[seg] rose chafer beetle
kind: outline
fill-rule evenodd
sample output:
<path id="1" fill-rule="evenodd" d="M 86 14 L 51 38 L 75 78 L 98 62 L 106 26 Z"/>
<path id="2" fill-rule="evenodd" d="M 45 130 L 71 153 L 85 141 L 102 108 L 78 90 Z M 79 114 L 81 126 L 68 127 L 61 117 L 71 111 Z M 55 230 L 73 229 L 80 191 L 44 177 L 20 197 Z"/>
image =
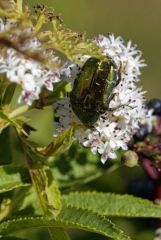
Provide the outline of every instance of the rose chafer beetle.
<path id="1" fill-rule="evenodd" d="M 90 57 L 85 63 L 78 77 L 75 79 L 73 88 L 70 95 L 70 99 L 72 108 L 74 112 L 81 121 L 87 128 L 91 128 L 98 119 L 100 115 L 106 112 L 109 108 L 109 103 L 112 97 L 112 93 L 113 89 L 117 86 L 120 81 L 120 71 L 113 60 L 109 59 L 105 61 L 100 60 L 94 57 Z"/>

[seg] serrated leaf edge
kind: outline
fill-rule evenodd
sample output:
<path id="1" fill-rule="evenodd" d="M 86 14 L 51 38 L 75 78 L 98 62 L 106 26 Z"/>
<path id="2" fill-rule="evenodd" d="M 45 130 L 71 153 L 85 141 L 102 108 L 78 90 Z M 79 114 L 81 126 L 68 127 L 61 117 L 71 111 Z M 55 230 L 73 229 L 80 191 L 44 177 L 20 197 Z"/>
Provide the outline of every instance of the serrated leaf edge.
<path id="1" fill-rule="evenodd" d="M 63 200 L 67 197 L 69 196 L 73 196 L 79 194 L 83 195 L 83 194 L 87 196 L 88 194 L 91 195 L 101 195 L 106 196 L 104 195 L 111 196 L 117 196 L 121 198 L 128 197 L 134 200 L 136 199 L 137 201 L 137 203 L 139 203 L 143 204 L 143 202 L 156 209 L 157 211 L 159 207 L 161 210 L 161 206 L 157 205 L 156 205 L 152 202 L 148 201 L 150 200 L 143 199 L 139 197 L 135 197 L 135 196 L 129 194 L 125 194 L 121 195 L 122 194 L 108 193 L 98 192 L 94 191 L 90 192 L 90 191 L 81 192 L 75 191 L 77 192 L 72 192 L 67 195 L 63 195 L 62 198 L 62 203 L 64 204 Z M 91 212 L 100 214 L 102 216 L 108 216 L 125 217 L 125 215 L 116 214 L 112 215 L 113 214 L 108 215 L 106 214 L 100 213 L 92 208 L 84 207 L 79 207 L 81 209 L 87 210 Z M 71 204 L 66 204 L 65 202 L 65 206 L 67 207 L 71 207 L 78 208 L 75 204 L 74 206 Z M 127 213 L 126 216 L 127 217 L 138 217 L 140 216 L 137 214 L 132 216 L 132 215 Z M 152 214 L 151 213 L 151 217 L 158 218 L 160 217 Z M 139 217 L 148 217 L 149 216 L 143 214 Z"/>
<path id="2" fill-rule="evenodd" d="M 65 224 L 65 227 L 74 228 L 76 228 L 81 229 L 85 231 L 94 232 L 102 235 L 107 237 L 111 237 L 113 240 L 113 236 L 111 236 L 103 231 L 98 229 L 94 227 L 93 228 L 90 226 L 85 226 L 84 224 L 80 223 L 79 224 L 73 221 L 69 221 L 61 219 L 59 219 L 61 213 L 56 220 L 52 220 L 47 217 L 41 216 L 28 216 L 20 217 L 5 221 L 0 224 L 0 229 L 3 230 L 7 229 L 8 225 L 11 223 L 25 221 L 39 220 L 42 221 L 55 222 L 55 226 L 54 224 L 53 227 L 64 227 Z M 119 239 L 117 237 L 116 240 L 126 239 L 127 240 L 131 240 L 131 238 L 125 235 L 123 231 L 122 230 L 117 228 L 114 223 L 113 223 L 108 219 L 104 216 L 92 211 L 87 210 L 84 212 L 88 213 L 87 212 L 94 214 L 98 217 L 102 219 L 104 221 L 108 223 L 117 231 L 118 231 L 118 235 Z M 71 207 L 69 206 L 68 208 L 76 210 L 86 210 L 84 209 L 75 207 Z M 51 227 L 51 225 L 47 226 L 49 225 L 42 224 L 42 225 L 37 226 L 40 227 Z M 36 227 L 32 227 L 35 228 L 37 228 Z M 29 228 L 31 227 L 26 227 Z"/>

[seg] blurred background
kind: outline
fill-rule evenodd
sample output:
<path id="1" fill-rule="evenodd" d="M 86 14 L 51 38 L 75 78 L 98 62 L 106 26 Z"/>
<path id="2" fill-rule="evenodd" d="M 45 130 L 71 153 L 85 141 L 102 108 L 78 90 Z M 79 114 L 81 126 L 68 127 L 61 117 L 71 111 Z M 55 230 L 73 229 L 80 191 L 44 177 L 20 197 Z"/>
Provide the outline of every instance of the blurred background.
<path id="1" fill-rule="evenodd" d="M 81 33 L 86 32 L 88 36 L 92 37 L 101 34 L 105 35 L 109 32 L 113 32 L 117 36 L 122 36 L 127 41 L 130 39 L 137 44 L 139 49 L 143 52 L 143 57 L 148 65 L 149 66 L 142 70 L 141 83 L 147 92 L 147 98 L 161 97 L 161 29 L 161 0 L 150 1 L 152 0 L 137 0 L 133 1 L 125 0 L 120 1 L 112 0 L 45 0 L 38 1 L 36 0 L 26 0 L 25 3 L 32 5 L 39 3 L 42 3 L 53 7 L 57 13 L 61 15 L 66 25 L 70 28 Z M 153 184 L 147 179 L 142 170 L 138 167 L 132 169 L 124 167 L 120 167 L 122 168 L 110 174 L 104 176 L 86 185 L 86 188 L 104 192 L 111 191 L 109 192 L 124 193 L 128 192 L 139 196 L 153 198 Z M 136 240 L 149 240 L 153 239 L 153 234 L 155 222 L 153 220 L 125 219 L 117 219 L 116 221 L 118 225 L 124 229 L 126 233 Z M 39 131 L 32 135 L 32 139 L 36 141 L 43 139 L 42 144 L 48 143 L 52 137 L 54 128 L 52 122 L 53 109 L 47 108 L 46 111 L 46 116 L 39 111 L 32 113 L 32 126 L 36 127 Z M 99 236 L 85 233 L 81 231 L 72 231 L 72 239 L 75 240 L 87 239 L 96 240 L 102 240 L 105 238 Z M 35 240 L 50 239 L 45 231 L 41 232 L 34 231 L 36 232 L 30 232 L 22 233 L 21 236 L 26 236 L 30 239 Z M 108 165 L 103 167 L 108 168 Z"/>

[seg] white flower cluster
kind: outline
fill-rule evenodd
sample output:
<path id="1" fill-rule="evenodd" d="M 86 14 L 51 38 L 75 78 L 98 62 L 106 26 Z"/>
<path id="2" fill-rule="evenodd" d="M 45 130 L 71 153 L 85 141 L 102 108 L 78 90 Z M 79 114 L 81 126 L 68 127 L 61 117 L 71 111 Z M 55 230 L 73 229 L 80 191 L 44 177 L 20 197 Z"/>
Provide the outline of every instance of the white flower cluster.
<path id="1" fill-rule="evenodd" d="M 75 138 L 83 145 L 90 148 L 92 152 L 101 154 L 101 160 L 103 163 L 109 158 L 116 159 L 116 151 L 119 149 L 127 150 L 128 146 L 127 145 L 133 135 L 139 128 L 140 122 L 148 122 L 150 129 L 151 117 L 151 112 L 148 112 L 145 106 L 144 93 L 141 88 L 138 88 L 136 84 L 139 80 L 140 68 L 146 66 L 143 60 L 141 60 L 141 52 L 137 50 L 135 44 L 134 46 L 130 40 L 126 45 L 121 37 L 116 38 L 111 33 L 108 37 L 100 36 L 94 40 L 100 47 L 104 48 L 104 55 L 110 57 L 114 60 L 121 72 L 121 81 L 114 89 L 112 93 L 113 97 L 110 102 L 110 110 L 100 116 L 98 120 L 94 125 L 92 129 L 87 129 L 79 120 L 72 111 L 69 98 L 67 97 L 56 104 L 56 114 L 59 118 L 57 122 L 57 128 L 56 133 L 59 132 L 73 124 L 81 126 L 75 132 Z"/>
<path id="2" fill-rule="evenodd" d="M 25 101 L 30 106 L 34 100 L 38 99 L 41 91 L 42 87 L 44 87 L 50 91 L 53 91 L 53 84 L 61 81 L 61 78 L 65 76 L 66 77 L 71 76 L 70 70 L 69 66 L 63 66 L 63 65 L 58 57 L 54 55 L 52 51 L 46 51 L 41 49 L 41 44 L 37 38 L 30 39 L 29 37 L 32 32 L 32 28 L 28 28 L 23 30 L 23 32 L 19 30 L 14 31 L 14 32 L 10 37 L 11 42 L 17 37 L 21 35 L 26 35 L 28 40 L 24 42 L 19 47 L 20 51 L 10 47 L 9 48 L 3 47 L 0 48 L 0 74 L 6 74 L 7 79 L 12 82 L 14 82 L 22 86 L 22 91 L 18 101 Z M 46 59 L 51 59 L 51 64 L 59 66 L 59 68 L 57 67 L 51 68 L 51 69 L 44 66 L 40 62 L 30 58 L 25 57 L 21 52 L 22 51 L 28 51 L 33 52 L 40 51 Z M 10 30 L 14 25 L 9 22 L 5 22 L 0 18 L 0 32 Z"/>

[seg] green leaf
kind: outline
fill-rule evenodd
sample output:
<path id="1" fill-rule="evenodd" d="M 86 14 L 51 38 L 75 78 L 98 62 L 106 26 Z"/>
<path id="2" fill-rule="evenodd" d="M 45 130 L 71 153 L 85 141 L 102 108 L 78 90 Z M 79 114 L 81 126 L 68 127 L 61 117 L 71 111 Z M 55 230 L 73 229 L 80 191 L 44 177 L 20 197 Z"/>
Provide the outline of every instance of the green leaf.
<path id="1" fill-rule="evenodd" d="M 73 135 L 74 127 L 71 126 L 71 127 L 65 130 L 56 137 L 54 137 L 52 142 L 46 147 L 41 148 L 41 147 L 34 149 L 38 152 L 37 153 L 45 157 L 48 156 L 48 157 L 56 153 L 61 153 L 67 151 L 73 142 Z"/>
<path id="2" fill-rule="evenodd" d="M 40 162 L 35 161 L 32 159 L 28 159 L 28 165 L 30 174 L 33 184 L 34 188 L 36 192 L 41 206 L 44 213 L 45 214 L 49 217 L 55 218 L 59 213 L 61 209 L 61 195 L 58 187 L 56 182 L 54 180 L 51 172 L 49 167 L 44 165 Z"/>
<path id="3" fill-rule="evenodd" d="M 28 240 L 23 238 L 24 239 L 20 238 L 14 237 L 3 237 L 1 238 L 0 239 L 3 240 Z"/>
<path id="4" fill-rule="evenodd" d="M 56 137 L 54 137 L 53 142 L 52 154 L 59 153 L 61 153 L 67 151 L 72 144 L 73 142 L 73 135 L 74 127 L 71 127 L 65 130 L 60 134 Z"/>
<path id="5" fill-rule="evenodd" d="M 69 206 L 84 209 L 88 209 L 86 210 L 92 211 L 101 215 L 107 216 L 124 217 L 147 217 L 160 218 L 161 216 L 161 207 L 158 205 L 156 205 L 149 201 L 136 197 L 129 195 L 122 195 L 107 193 L 85 192 L 76 192 L 68 195 L 63 196 L 62 202 L 63 201 L 63 206 Z"/>
<path id="6" fill-rule="evenodd" d="M 4 129 L 11 123 L 8 122 L 8 118 L 4 115 L 2 111 L 0 111 L 0 135 Z"/>
<path id="7" fill-rule="evenodd" d="M 62 207 L 61 200 L 61 194 L 59 190 L 58 186 L 55 180 L 54 179 L 50 180 L 52 179 L 48 180 L 48 189 L 46 189 L 48 198 L 48 209 L 49 207 L 53 210 L 52 213 L 53 211 L 53 216 L 56 217 L 57 217 L 57 216 L 60 212 Z M 50 174 L 51 176 L 51 173 Z"/>
<path id="8" fill-rule="evenodd" d="M 1 166 L 0 167 L 0 193 L 12 190 L 16 188 L 27 186 L 29 185 L 31 181 L 28 173 L 25 168 L 17 166 L 10 164 L 9 165 Z"/>
<path id="9" fill-rule="evenodd" d="M 63 208 L 57 220 L 63 222 L 65 228 L 66 227 L 71 227 L 81 229 L 87 231 L 94 232 L 103 235 L 112 239 L 121 240 L 130 239 L 128 236 L 124 235 L 123 231 L 119 229 L 108 219 L 91 211 L 76 208 L 70 207 L 67 207 Z"/>
<path id="10" fill-rule="evenodd" d="M 0 224 L 0 234 L 4 235 L 9 233 L 10 234 L 15 231 L 26 229 L 41 227 L 48 227 L 46 228 L 55 227 L 65 227 L 82 229 L 83 230 L 97 233 L 115 240 L 129 240 L 131 239 L 127 236 L 119 229 L 109 220 L 95 213 L 85 210 L 68 207 L 63 209 L 62 210 L 60 214 L 57 218 L 56 220 L 51 220 L 47 218 L 43 217 L 27 217 L 23 218 L 23 217 L 11 220 L 6 221 Z"/>
<path id="11" fill-rule="evenodd" d="M 9 104 L 13 96 L 15 90 L 16 84 L 14 83 L 9 82 L 6 78 L 6 75 L 4 74 L 2 74 L 0 78 L 0 105 L 2 105 L 2 108 L 5 104 Z"/>
<path id="12" fill-rule="evenodd" d="M 51 238 L 54 240 L 70 240 L 70 237 L 66 231 L 62 228 L 48 228 L 49 233 Z"/>
<path id="13" fill-rule="evenodd" d="M 53 103 L 59 99 L 60 99 L 66 96 L 67 92 L 71 91 L 71 85 L 70 83 L 65 81 L 61 81 L 61 82 L 54 85 L 54 91 L 50 92 L 52 91 L 48 91 L 44 89 L 43 90 L 41 94 L 40 93 L 40 98 L 38 100 L 34 101 L 33 106 L 34 107 L 39 109 L 39 108 L 41 109 L 43 107 L 53 105 Z"/>
<path id="14" fill-rule="evenodd" d="M 3 105 L 7 105 L 10 104 L 11 101 L 13 97 L 16 87 L 16 83 L 9 83 L 6 89 L 3 97 L 2 102 Z"/>
<path id="15" fill-rule="evenodd" d="M 13 192 L 11 204 L 10 209 L 10 216 L 25 216 L 29 214 L 32 215 L 36 214 L 35 215 L 39 216 L 43 214 L 40 204 L 38 204 L 38 200 L 37 195 L 33 186 L 31 186 L 29 187 L 17 189 L 18 190 Z"/>

